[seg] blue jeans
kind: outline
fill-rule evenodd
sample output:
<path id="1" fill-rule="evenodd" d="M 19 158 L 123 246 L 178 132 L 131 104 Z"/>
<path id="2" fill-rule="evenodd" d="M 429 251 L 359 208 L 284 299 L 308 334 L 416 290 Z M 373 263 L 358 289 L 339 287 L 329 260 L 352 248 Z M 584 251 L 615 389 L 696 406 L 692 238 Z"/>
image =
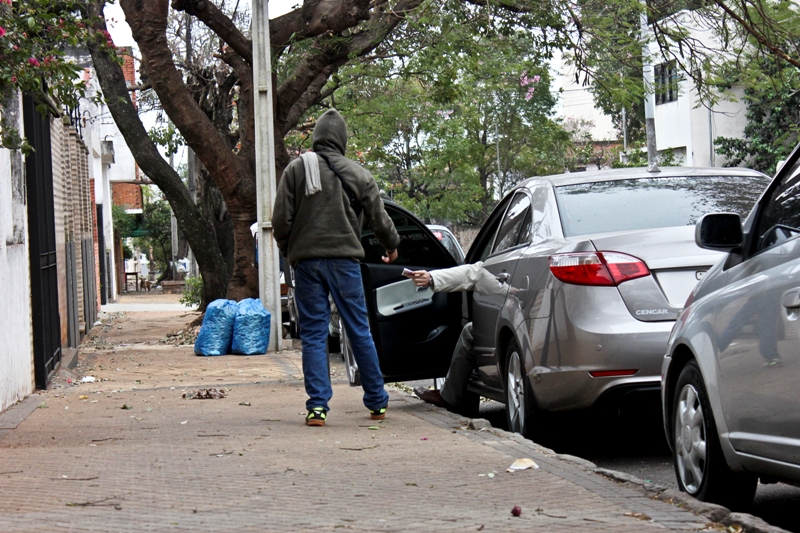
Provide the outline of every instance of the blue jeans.
<path id="1" fill-rule="evenodd" d="M 328 402 L 332 396 L 326 345 L 330 315 L 329 292 L 332 296 L 344 324 L 354 357 L 359 368 L 364 395 L 363 402 L 368 409 L 379 409 L 387 406 L 388 400 L 375 346 L 370 332 L 359 263 L 352 259 L 336 258 L 303 260 L 295 266 L 295 292 L 299 321 L 305 389 L 309 397 L 306 403 L 307 411 L 317 406 L 329 410 Z"/>

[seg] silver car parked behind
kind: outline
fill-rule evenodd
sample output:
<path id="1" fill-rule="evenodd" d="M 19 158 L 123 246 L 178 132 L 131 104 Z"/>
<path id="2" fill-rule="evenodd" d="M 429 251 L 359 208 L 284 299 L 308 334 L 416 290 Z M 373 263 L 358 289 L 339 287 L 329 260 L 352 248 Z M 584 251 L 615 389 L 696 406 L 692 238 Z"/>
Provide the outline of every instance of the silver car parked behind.
<path id="1" fill-rule="evenodd" d="M 796 149 L 742 226 L 739 216 L 729 213 L 706 215 L 697 225 L 696 237 L 699 247 L 729 252 L 708 273 L 692 293 L 671 334 L 663 369 L 662 403 L 665 429 L 673 454 L 679 487 L 697 498 L 734 508 L 747 507 L 752 501 L 759 477 L 763 483 L 782 481 L 800 484 L 800 394 L 798 386 L 800 359 L 800 152 Z"/>
<path id="2" fill-rule="evenodd" d="M 701 249 L 694 243 L 694 225 L 704 213 L 721 210 L 746 214 L 770 180 L 763 174 L 745 169 L 681 168 L 649 172 L 641 168 L 574 173 L 528 179 L 504 198 L 484 226 L 467 255 L 466 262 L 483 261 L 483 267 L 512 286 L 507 296 L 471 294 L 468 298 L 478 368 L 470 387 L 471 391 L 506 402 L 509 428 L 530 437 L 537 428 L 536 411 L 560 411 L 587 408 L 605 400 L 615 404 L 637 392 L 647 392 L 657 399 L 660 386 L 661 364 L 669 333 L 691 290 L 720 256 L 719 252 Z"/>
<path id="3" fill-rule="evenodd" d="M 366 227 L 361 238 L 366 254 L 361 266 L 371 330 L 386 382 L 444 377 L 464 323 L 471 320 L 477 367 L 468 387 L 472 393 L 463 411 L 475 411 L 480 394 L 506 403 L 510 429 L 530 436 L 540 424 L 535 412 L 586 408 L 606 399 L 613 402 L 638 391 L 648 391 L 655 400 L 659 398 L 661 366 L 671 327 L 693 287 L 722 253 L 699 248 L 694 241 L 694 225 L 703 214 L 721 210 L 747 214 L 770 180 L 766 175 L 745 169 L 702 169 L 681 167 L 649 172 L 644 169 L 602 170 L 532 178 L 518 185 L 496 206 L 470 248 L 465 263 L 483 262 L 483 268 L 510 285 L 508 293 L 485 295 L 474 293 L 438 293 L 416 286 L 402 275 L 403 268 L 433 270 L 458 264 L 437 237 L 411 213 L 388 201 L 384 203 L 401 236 L 397 261 L 388 265 L 381 261 L 381 245 Z M 348 364 L 348 376 L 352 382 L 355 375 Z M 343 352 L 348 353 L 345 330 Z"/>

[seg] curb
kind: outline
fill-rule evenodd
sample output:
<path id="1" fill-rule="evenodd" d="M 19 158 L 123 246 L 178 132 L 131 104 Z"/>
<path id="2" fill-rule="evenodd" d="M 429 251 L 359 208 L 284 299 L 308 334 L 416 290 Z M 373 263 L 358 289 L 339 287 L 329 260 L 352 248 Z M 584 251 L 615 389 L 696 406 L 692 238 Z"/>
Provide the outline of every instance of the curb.
<path id="1" fill-rule="evenodd" d="M 504 438 L 533 447 L 539 452 L 550 457 L 569 463 L 622 484 L 628 485 L 649 498 L 672 504 L 690 511 L 696 515 L 715 523 L 733 527 L 740 526 L 742 533 L 791 533 L 786 530 L 769 524 L 760 518 L 746 513 L 733 512 L 724 506 L 700 501 L 684 492 L 668 488 L 656 483 L 648 482 L 626 473 L 599 467 L 591 461 L 568 454 L 560 454 L 551 449 L 542 446 L 515 433 L 492 427 L 489 421 L 484 419 L 468 419 L 446 410 L 429 404 L 431 408 L 437 410 L 437 414 L 448 417 L 456 421 L 468 420 L 467 427 L 471 430 L 488 432 L 498 437 Z M 416 396 L 399 387 L 395 389 L 402 394 L 419 401 Z"/>
<path id="2" fill-rule="evenodd" d="M 607 469 L 594 467 L 593 471 L 608 478 L 618 482 L 635 486 L 652 498 L 688 509 L 698 516 L 702 516 L 714 522 L 729 526 L 741 526 L 744 533 L 791 533 L 784 529 L 770 525 L 762 519 L 747 513 L 733 512 L 723 506 L 698 500 L 686 493 L 664 487 L 663 485 L 647 482 L 629 474 Z"/>

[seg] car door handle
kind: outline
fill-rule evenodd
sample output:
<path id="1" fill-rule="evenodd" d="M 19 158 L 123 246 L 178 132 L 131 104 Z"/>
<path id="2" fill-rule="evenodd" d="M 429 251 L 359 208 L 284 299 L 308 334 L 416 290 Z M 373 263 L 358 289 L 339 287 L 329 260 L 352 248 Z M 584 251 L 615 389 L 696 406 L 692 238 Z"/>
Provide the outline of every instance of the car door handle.
<path id="1" fill-rule="evenodd" d="M 787 291 L 783 294 L 782 301 L 783 306 L 789 309 L 796 308 L 800 308 L 800 288 L 794 288 Z"/>
<path id="2" fill-rule="evenodd" d="M 498 274 L 497 273 L 496 278 L 497 280 L 502 283 L 507 283 L 510 276 L 511 275 L 506 272 L 502 272 Z"/>

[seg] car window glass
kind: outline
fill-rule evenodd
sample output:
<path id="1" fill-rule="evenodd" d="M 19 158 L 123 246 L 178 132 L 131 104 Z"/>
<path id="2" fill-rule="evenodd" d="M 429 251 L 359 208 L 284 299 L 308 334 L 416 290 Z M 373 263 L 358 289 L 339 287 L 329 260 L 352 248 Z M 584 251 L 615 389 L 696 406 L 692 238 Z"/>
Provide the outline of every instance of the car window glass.
<path id="1" fill-rule="evenodd" d="M 533 210 L 529 208 L 526 212 L 517 240 L 517 244 L 524 244 L 530 242 L 531 233 L 532 229 L 532 214 Z"/>
<path id="2" fill-rule="evenodd" d="M 431 231 L 444 246 L 453 257 L 455 261 L 459 263 L 463 262 L 463 254 L 454 236 L 450 233 L 436 229 L 432 229 Z"/>
<path id="3" fill-rule="evenodd" d="M 466 260 L 470 263 L 479 261 L 483 261 L 489 256 L 494 240 L 494 238 L 506 207 L 510 201 L 511 195 L 509 194 L 497 205 L 479 232 L 469 249 Z"/>
<path id="4" fill-rule="evenodd" d="M 494 248 L 493 253 L 497 253 L 517 245 L 521 229 L 526 219 L 530 205 L 530 199 L 527 194 L 520 192 L 515 195 L 505 214 L 499 230 Z"/>
<path id="5" fill-rule="evenodd" d="M 763 203 L 763 207 L 758 216 L 756 227 L 757 249 L 764 249 L 780 243 L 800 233 L 800 166 L 786 172 L 781 184 L 770 193 L 768 199 Z"/>
<path id="6" fill-rule="evenodd" d="M 727 212 L 738 213 L 744 219 L 769 183 L 768 176 L 674 176 L 664 177 L 619 180 L 558 186 L 555 190 L 564 235 L 568 237 L 596 233 L 690 225 L 694 225 L 702 215 L 714 212 Z"/>
<path id="7" fill-rule="evenodd" d="M 549 239 L 551 236 L 550 226 L 546 222 L 545 212 L 547 204 L 549 187 L 545 186 L 539 186 L 533 190 L 532 198 L 531 211 L 532 215 L 531 220 L 532 224 L 531 231 L 531 240 L 540 241 Z"/>
<path id="8" fill-rule="evenodd" d="M 397 250 L 398 258 L 391 264 L 395 265 L 434 268 L 447 268 L 455 265 L 455 260 L 450 255 L 429 232 L 421 227 L 419 222 L 399 211 L 387 206 L 387 211 L 394 223 L 401 240 Z M 371 264 L 382 264 L 381 256 L 385 255 L 385 250 L 373 232 L 365 224 L 362 230 L 361 244 L 365 252 L 364 263 Z"/>

